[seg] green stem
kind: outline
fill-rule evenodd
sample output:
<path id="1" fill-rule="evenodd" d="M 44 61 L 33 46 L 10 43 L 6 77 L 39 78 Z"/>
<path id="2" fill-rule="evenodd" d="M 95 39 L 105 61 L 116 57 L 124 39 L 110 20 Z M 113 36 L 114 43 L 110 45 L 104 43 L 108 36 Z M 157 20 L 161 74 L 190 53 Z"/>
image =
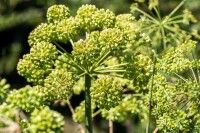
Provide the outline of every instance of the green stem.
<path id="1" fill-rule="evenodd" d="M 153 56 L 153 62 L 154 60 L 153 69 L 152 78 L 151 85 L 149 91 L 149 108 L 148 121 L 146 129 L 146 133 L 149 133 L 150 127 L 151 116 L 152 106 L 152 91 L 154 84 L 154 77 L 156 70 L 155 66 L 157 58 L 156 60 L 156 58 L 154 54 Z"/>
<path id="2" fill-rule="evenodd" d="M 152 20 L 152 23 L 155 23 L 159 21 L 157 20 L 145 12 L 139 9 L 140 8 L 135 8 L 135 10 L 141 13 L 147 17 L 151 20 Z"/>
<path id="3" fill-rule="evenodd" d="M 89 74 L 85 74 L 85 119 L 86 129 L 86 133 L 93 133 L 92 126 L 92 120 L 91 105 L 91 98 L 90 94 L 91 80 L 91 76 L 90 78 Z"/>
<path id="4" fill-rule="evenodd" d="M 155 7 L 153 8 L 156 13 L 157 16 L 160 21 L 162 20 L 160 19 L 162 19 L 160 14 L 157 8 Z"/>
<path id="5" fill-rule="evenodd" d="M 171 13 L 167 16 L 163 22 L 164 23 L 170 19 L 170 16 L 171 18 L 173 14 L 174 15 L 179 8 L 184 4 L 186 0 L 183 0 Z"/>
<path id="6" fill-rule="evenodd" d="M 179 15 L 172 17 L 168 19 L 168 22 L 173 21 L 178 19 L 182 19 L 183 17 L 182 13 L 181 15 Z"/>
<path id="7" fill-rule="evenodd" d="M 161 33 L 163 40 L 163 46 L 165 51 L 166 49 L 167 46 L 166 45 L 165 32 L 164 28 L 165 27 L 161 26 Z"/>

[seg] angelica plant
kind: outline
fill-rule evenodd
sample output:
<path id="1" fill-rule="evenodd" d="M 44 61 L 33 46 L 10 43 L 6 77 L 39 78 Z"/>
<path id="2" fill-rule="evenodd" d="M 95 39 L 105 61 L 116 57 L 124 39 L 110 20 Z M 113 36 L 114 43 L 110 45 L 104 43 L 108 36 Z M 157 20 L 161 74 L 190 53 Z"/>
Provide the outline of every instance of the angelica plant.
<path id="1" fill-rule="evenodd" d="M 30 52 L 24 55 L 19 61 L 17 67 L 18 73 L 22 76 L 26 78 L 30 85 L 17 90 L 10 91 L 5 102 L 14 109 L 20 109 L 31 115 L 30 120 L 19 119 L 19 122 L 23 123 L 23 128 L 30 132 L 52 132 L 63 132 L 63 118 L 52 111 L 48 107 L 52 101 L 62 100 L 68 103 L 73 115 L 73 119 L 77 122 L 81 122 L 85 120 L 86 133 L 92 133 L 92 119 L 103 110 L 107 111 L 119 105 L 123 100 L 123 90 L 126 85 L 131 84 L 130 80 L 135 79 L 134 84 L 138 88 L 142 89 L 142 83 L 147 84 L 152 71 L 151 64 L 151 59 L 141 53 L 140 47 L 145 46 L 149 46 L 149 40 L 148 35 L 144 35 L 141 31 L 141 22 L 137 20 L 130 14 L 124 14 L 116 15 L 111 11 L 103 9 L 99 9 L 93 5 L 84 5 L 77 10 L 76 16 L 71 16 L 69 8 L 63 5 L 54 5 L 47 10 L 47 23 L 42 23 L 31 32 L 28 38 L 28 42 L 30 46 Z M 85 101 L 81 102 L 80 106 L 75 109 L 71 107 L 70 98 L 75 94 L 80 94 L 80 90 L 85 92 Z M 51 117 L 44 114 L 49 111 L 53 113 L 50 114 L 54 116 L 50 122 L 46 121 Z M 39 126 L 40 121 L 43 121 L 43 125 Z M 76 81 L 83 82 L 82 86 Z M 139 111 L 132 113 L 137 115 Z M 110 121 L 115 119 L 108 118 Z M 85 37 L 79 36 L 85 34 Z M 75 89 L 78 87 L 84 89 Z M 132 101 L 137 103 L 136 99 Z M 130 112 L 131 108 L 126 111 Z M 71 47 L 73 49 L 65 49 Z M 140 66 L 140 70 L 136 69 Z M 143 75 L 139 74 L 143 71 Z"/>
<path id="2" fill-rule="evenodd" d="M 165 132 L 184 132 L 199 131 L 199 73 L 199 60 L 195 58 L 192 52 L 196 46 L 196 42 L 186 38 L 187 35 L 180 34 L 178 38 L 170 37 L 168 41 L 176 45 L 166 45 L 166 30 L 170 34 L 174 33 L 179 34 L 170 28 L 174 28 L 174 23 L 178 24 L 184 16 L 171 17 L 178 10 L 185 0 L 182 1 L 169 15 L 163 18 L 158 13 L 158 1 L 150 1 L 149 8 L 157 13 L 158 20 L 137 8 L 133 9 L 145 14 L 141 18 L 137 19 L 131 14 L 123 14 L 115 15 L 111 10 L 100 9 L 93 5 L 84 5 L 79 8 L 75 16 L 70 15 L 70 9 L 64 5 L 55 5 L 50 7 L 47 11 L 47 22 L 39 25 L 31 32 L 28 38 L 28 42 L 30 47 L 30 52 L 24 55 L 19 61 L 17 67 L 19 75 L 25 77 L 30 84 L 17 90 L 3 91 L 3 97 L 5 101 L 0 107 L 2 110 L 0 114 L 18 124 L 23 132 L 56 132 L 61 133 L 64 129 L 64 119 L 62 115 L 57 112 L 49 108 L 52 102 L 61 101 L 65 103 L 69 106 L 74 121 L 78 123 L 82 131 L 82 122 L 85 121 L 85 129 L 86 133 L 93 133 L 92 122 L 96 115 L 100 115 L 108 121 L 124 122 L 131 117 L 138 116 L 142 122 L 147 123 L 146 132 L 150 132 L 151 117 L 155 117 L 156 125 L 155 129 Z M 84 99 L 75 109 L 71 104 L 70 100 L 73 95 L 79 95 L 82 91 L 85 95 Z M 159 44 L 162 39 L 165 51 L 161 55 L 152 47 L 155 43 Z M 194 19 L 188 10 L 184 12 L 191 15 L 183 19 Z M 159 36 L 152 36 L 152 27 Z M 193 78 L 184 74 L 189 72 L 192 74 Z M 25 117 L 24 113 L 30 114 L 30 118 Z M 14 112 L 21 114 L 17 117 Z M 1 127 L 6 127 L 4 122 Z M 4 93 L 7 93 L 6 98 Z M 153 22 L 153 25 L 149 27 Z M 158 37 L 158 40 L 154 39 Z"/>

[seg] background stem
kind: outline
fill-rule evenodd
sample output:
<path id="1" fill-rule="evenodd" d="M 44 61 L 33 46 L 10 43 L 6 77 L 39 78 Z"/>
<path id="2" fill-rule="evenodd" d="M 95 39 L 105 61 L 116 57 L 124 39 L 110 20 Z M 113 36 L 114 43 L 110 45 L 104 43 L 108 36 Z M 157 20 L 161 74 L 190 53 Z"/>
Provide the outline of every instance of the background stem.
<path id="1" fill-rule="evenodd" d="M 90 78 L 89 74 L 85 74 L 85 115 L 86 113 L 85 117 L 86 131 L 86 133 L 91 133 L 93 132 L 92 127 L 92 120 L 91 105 L 91 98 L 90 94 L 91 80 L 91 76 Z"/>

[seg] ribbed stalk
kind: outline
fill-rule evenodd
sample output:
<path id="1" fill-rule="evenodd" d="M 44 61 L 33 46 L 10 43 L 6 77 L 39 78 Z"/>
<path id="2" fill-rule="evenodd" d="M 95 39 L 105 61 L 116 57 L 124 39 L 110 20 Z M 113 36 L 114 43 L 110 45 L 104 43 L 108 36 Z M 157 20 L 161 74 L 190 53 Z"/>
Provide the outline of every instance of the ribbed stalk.
<path id="1" fill-rule="evenodd" d="M 91 77 L 87 74 L 85 74 L 85 119 L 86 129 L 86 133 L 93 133 L 92 126 L 92 120 L 91 105 L 91 98 L 90 93 L 91 81 Z"/>

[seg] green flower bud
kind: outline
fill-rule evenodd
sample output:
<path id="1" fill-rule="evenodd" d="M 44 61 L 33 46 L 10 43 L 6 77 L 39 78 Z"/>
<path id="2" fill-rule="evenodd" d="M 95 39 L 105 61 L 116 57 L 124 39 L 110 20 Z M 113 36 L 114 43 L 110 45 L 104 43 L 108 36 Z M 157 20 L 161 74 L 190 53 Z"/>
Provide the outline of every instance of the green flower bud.
<path id="1" fill-rule="evenodd" d="M 28 38 L 28 42 L 31 47 L 34 45 L 35 45 L 43 41 L 47 42 L 51 42 L 53 34 L 53 32 L 55 29 L 53 28 L 56 28 L 45 23 L 41 23 L 40 25 L 33 30 L 30 34 Z"/>
<path id="2" fill-rule="evenodd" d="M 26 111 L 26 112 L 30 112 L 34 110 L 35 108 L 39 108 L 39 107 L 44 105 L 46 103 L 45 98 L 45 93 L 41 92 L 38 88 L 42 88 L 42 86 L 35 86 L 33 87 L 27 86 L 24 87 L 18 90 L 15 90 L 11 91 L 11 92 L 8 96 L 6 100 L 9 103 L 14 107 L 19 107 Z"/>
<path id="3" fill-rule="evenodd" d="M 73 78 L 71 73 L 67 72 L 66 70 L 62 69 L 58 70 L 57 69 L 53 70 L 45 80 L 44 86 L 48 89 L 48 96 L 47 96 L 49 100 L 54 100 L 67 99 L 67 98 L 72 92 L 72 88 L 74 84 Z"/>
<path id="4" fill-rule="evenodd" d="M 189 24 L 190 22 L 197 23 L 197 20 L 190 10 L 186 9 L 183 11 L 183 21 L 185 24 Z"/>
<path id="5" fill-rule="evenodd" d="M 46 107 L 42 108 L 40 110 L 36 109 L 31 113 L 30 122 L 30 128 L 29 126 L 30 133 L 63 133 L 64 129 L 64 117 L 62 115 L 55 111 L 49 109 L 49 107 Z"/>
<path id="6" fill-rule="evenodd" d="M 54 62 L 58 55 L 58 52 L 55 46 L 50 43 L 46 42 L 42 42 L 35 45 L 30 49 L 30 53 L 23 56 L 23 59 L 20 59 L 17 66 L 18 73 L 22 76 L 26 77 L 26 78 L 28 82 L 32 82 L 35 84 L 43 84 L 44 80 L 45 77 L 50 73 L 52 68 L 53 68 Z"/>
<path id="7" fill-rule="evenodd" d="M 135 88 L 134 90 L 138 92 L 142 91 L 143 92 L 147 91 L 148 87 L 147 89 L 146 86 L 148 83 L 152 74 L 153 68 L 153 63 L 151 59 L 147 56 L 140 54 L 131 59 L 131 61 L 128 57 L 127 61 L 129 61 L 129 63 L 126 67 L 126 72 L 124 73 L 124 77 L 133 81 L 133 85 Z"/>
<path id="8" fill-rule="evenodd" d="M 102 46 L 106 48 L 106 47 L 111 50 L 113 51 L 117 51 L 117 50 L 119 51 L 125 47 L 124 41 L 123 34 L 119 29 L 115 28 L 108 28 L 110 29 L 106 29 L 101 32 L 100 31 L 99 41 Z"/>
<path id="9" fill-rule="evenodd" d="M 93 5 L 89 5 L 88 4 L 81 6 L 77 11 L 77 16 L 76 14 L 77 19 L 81 22 L 81 27 L 83 27 L 86 31 L 90 31 L 90 30 L 95 28 L 97 25 L 93 20 L 93 17 L 92 17 L 98 9 Z"/>
<path id="10" fill-rule="evenodd" d="M 70 14 L 70 12 L 69 8 L 64 5 L 54 5 L 50 7 L 49 7 L 47 11 L 47 16 L 46 14 L 48 22 L 49 23 L 57 23 L 65 19 L 69 18 Z"/>
<path id="11" fill-rule="evenodd" d="M 149 5 L 148 7 L 151 11 L 154 7 L 155 8 L 159 5 L 159 1 L 157 0 L 149 0 Z"/>
<path id="12" fill-rule="evenodd" d="M 68 19 L 65 19 L 59 22 L 56 27 L 57 38 L 54 39 L 57 40 L 61 42 L 65 43 L 69 40 L 75 37 L 80 31 L 80 25 L 78 21 L 73 17 L 69 17 Z"/>
<path id="13" fill-rule="evenodd" d="M 84 78 L 82 77 L 77 81 L 76 80 L 75 84 L 72 89 L 73 89 L 73 93 L 76 95 L 80 95 L 80 94 L 84 89 L 83 85 L 84 87 Z"/>
<path id="14" fill-rule="evenodd" d="M 74 43 L 74 48 L 72 52 L 72 54 L 74 57 L 74 59 L 75 61 L 83 66 L 85 65 L 87 66 L 91 66 L 95 61 L 98 57 L 100 55 L 101 49 L 100 49 L 101 47 L 98 41 L 99 33 L 100 32 L 94 31 L 96 32 L 91 32 L 91 33 L 88 38 L 85 39 L 87 40 L 79 40 L 79 41 Z"/>
<path id="15" fill-rule="evenodd" d="M 105 109 L 107 109 L 107 110 L 113 107 L 117 106 L 122 99 L 122 93 L 123 88 L 121 84 L 120 83 L 120 79 L 113 78 L 108 76 L 104 76 L 99 78 L 98 78 L 92 86 L 91 89 L 91 94 L 92 100 L 96 103 L 97 107 Z"/>
<path id="16" fill-rule="evenodd" d="M 171 47 L 161 59 L 158 59 L 158 63 L 156 64 L 156 68 L 159 70 L 161 70 L 166 73 L 169 74 L 178 73 L 191 68 L 192 63 L 189 59 L 185 58 L 185 55 L 187 55 L 191 53 L 192 51 L 196 46 L 196 42 L 191 40 L 190 41 L 183 43 L 176 48 L 175 47 Z"/>
<path id="17" fill-rule="evenodd" d="M 95 28 L 98 29 L 102 29 L 113 28 L 115 23 L 115 20 L 116 18 L 114 13 L 108 10 L 103 9 L 99 9 L 101 10 L 98 10 L 94 13 L 92 17 L 93 17 L 93 20 L 96 25 Z"/>
<path id="18" fill-rule="evenodd" d="M 147 117 L 145 116 L 146 112 L 145 114 L 146 109 L 141 100 L 138 100 L 134 97 L 130 95 L 129 95 L 125 97 L 124 98 L 120 103 L 119 105 L 115 107 L 110 109 L 110 110 L 103 109 L 102 112 L 102 117 L 106 118 L 108 120 L 120 122 L 124 122 L 126 119 L 130 119 L 130 118 L 139 114 L 145 115 L 140 117 Z"/>

